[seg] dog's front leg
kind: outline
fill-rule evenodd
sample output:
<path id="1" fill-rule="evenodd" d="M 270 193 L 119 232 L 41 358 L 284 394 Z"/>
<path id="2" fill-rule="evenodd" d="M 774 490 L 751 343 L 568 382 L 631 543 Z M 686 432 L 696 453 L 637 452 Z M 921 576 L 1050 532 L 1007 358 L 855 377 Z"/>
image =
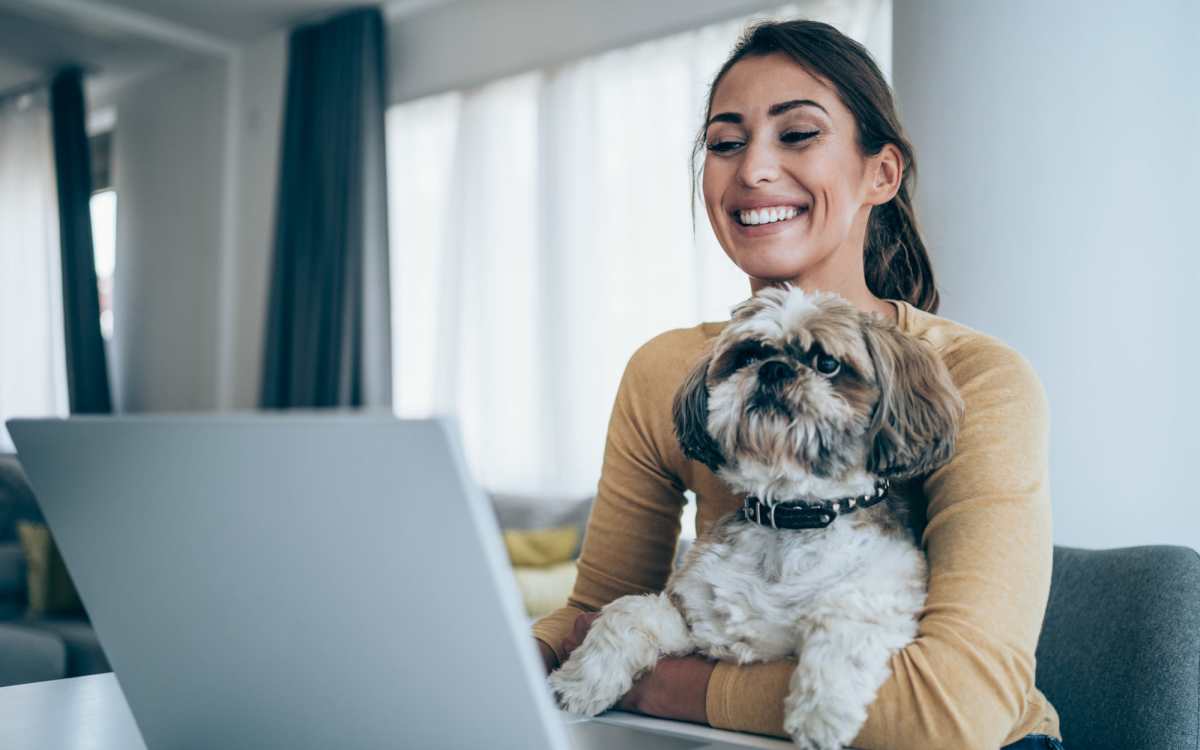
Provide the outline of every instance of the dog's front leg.
<path id="1" fill-rule="evenodd" d="M 798 665 L 791 678 L 784 706 L 784 727 L 796 745 L 804 750 L 837 750 L 850 744 L 861 728 L 879 687 L 889 675 L 889 656 L 903 640 L 876 624 L 838 622 L 821 624 L 807 631 L 797 651 Z"/>
<path id="2" fill-rule="evenodd" d="M 584 640 L 571 654 L 565 663 L 549 677 L 549 682 L 562 707 L 573 713 L 593 716 L 609 708 L 622 698 L 641 674 L 653 667 L 661 656 L 686 654 L 694 650 L 691 634 L 681 614 L 671 603 L 665 593 L 650 595 L 631 595 L 620 598 L 601 608 L 601 615 L 592 623 Z"/>

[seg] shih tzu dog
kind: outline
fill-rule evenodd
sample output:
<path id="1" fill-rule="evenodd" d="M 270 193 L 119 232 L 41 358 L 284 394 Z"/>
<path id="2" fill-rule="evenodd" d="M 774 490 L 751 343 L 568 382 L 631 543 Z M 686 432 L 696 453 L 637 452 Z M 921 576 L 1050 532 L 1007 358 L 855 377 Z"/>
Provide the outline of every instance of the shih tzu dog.
<path id="1" fill-rule="evenodd" d="M 741 664 L 797 658 L 784 705 L 784 728 L 799 748 L 834 750 L 854 740 L 879 687 L 889 675 L 889 657 L 914 639 L 927 588 L 927 569 L 905 499 L 888 492 L 889 484 L 928 473 L 950 460 L 965 405 L 934 349 L 876 313 L 862 313 L 835 293 L 769 286 L 733 309 L 731 319 L 679 389 L 673 407 L 676 433 L 685 456 L 705 464 L 744 499 L 744 506 L 718 520 L 708 534 L 695 542 L 660 594 L 624 596 L 604 606 L 580 646 L 548 680 L 563 709 L 593 716 L 613 706 L 660 658 L 696 652 Z"/>

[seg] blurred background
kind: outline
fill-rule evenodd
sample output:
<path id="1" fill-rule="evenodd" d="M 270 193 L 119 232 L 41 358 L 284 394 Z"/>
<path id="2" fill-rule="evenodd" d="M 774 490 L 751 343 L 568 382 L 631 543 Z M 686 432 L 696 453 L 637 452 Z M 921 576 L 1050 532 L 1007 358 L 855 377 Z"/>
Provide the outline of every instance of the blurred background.
<path id="1" fill-rule="evenodd" d="M 1095 548 L 1142 544 L 1200 545 L 1200 507 L 1190 470 L 1199 413 L 1195 391 L 1200 246 L 1195 229 L 1200 121 L 1200 4 L 1190 1 L 969 3 L 928 0 L 818 0 L 786 4 L 745 0 L 406 0 L 369 7 L 326 0 L 0 0 L 0 417 L 97 412 L 223 411 L 311 405 L 389 408 L 406 417 L 452 412 L 460 422 L 471 467 L 485 488 L 555 501 L 595 492 L 611 403 L 624 365 L 638 344 L 665 330 L 723 318 L 750 290 L 712 236 L 702 205 L 691 198 L 691 144 L 701 125 L 706 87 L 747 23 L 764 17 L 802 17 L 828 21 L 869 48 L 890 82 L 919 163 L 918 212 L 943 296 L 940 314 L 1003 339 L 1033 362 L 1050 398 L 1055 543 Z"/>

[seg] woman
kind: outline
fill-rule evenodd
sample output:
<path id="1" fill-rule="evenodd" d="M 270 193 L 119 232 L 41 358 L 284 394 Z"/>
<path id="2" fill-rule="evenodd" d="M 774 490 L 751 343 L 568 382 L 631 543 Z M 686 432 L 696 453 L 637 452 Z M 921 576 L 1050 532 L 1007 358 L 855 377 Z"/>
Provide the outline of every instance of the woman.
<path id="1" fill-rule="evenodd" d="M 1048 410 L 1042 384 L 1025 358 L 999 340 L 936 315 L 939 296 L 910 202 L 916 167 L 885 80 L 865 49 L 824 23 L 794 21 L 761 24 L 747 31 L 713 82 L 697 151 L 704 147 L 703 196 L 710 222 L 726 254 L 749 278 L 751 291 L 782 282 L 837 292 L 861 310 L 877 312 L 932 344 L 946 363 L 967 407 L 954 458 L 939 470 L 894 488 L 928 504 L 922 545 L 930 564 L 930 589 L 915 641 L 892 657 L 890 678 L 880 687 L 854 748 L 1062 748 L 1058 715 L 1034 684 L 1034 654 L 1048 598 L 1052 551 L 1047 462 Z M 621 381 L 609 428 L 602 472 L 569 605 L 544 617 L 532 628 L 549 672 L 581 641 L 598 608 L 623 595 L 661 590 L 671 570 L 686 488 L 696 492 L 698 534 L 742 504 L 706 467 L 682 456 L 673 431 L 671 399 L 692 364 L 723 323 L 706 323 L 658 335 L 633 354 Z M 795 660 L 741 666 L 694 656 L 664 659 L 620 701 L 619 708 L 726 728 L 783 736 L 782 706 Z"/>

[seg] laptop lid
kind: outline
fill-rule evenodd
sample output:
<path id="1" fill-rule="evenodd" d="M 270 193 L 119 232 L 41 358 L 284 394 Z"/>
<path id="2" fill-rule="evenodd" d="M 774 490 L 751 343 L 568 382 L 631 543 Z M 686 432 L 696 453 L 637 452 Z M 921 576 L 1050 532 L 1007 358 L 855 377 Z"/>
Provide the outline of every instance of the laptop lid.
<path id="1" fill-rule="evenodd" d="M 454 423 L 446 419 L 413 420 L 328 412 L 314 413 L 15 419 L 7 423 L 24 467 L 148 748 L 567 747 L 491 509 L 479 488 L 469 479 Z"/>

